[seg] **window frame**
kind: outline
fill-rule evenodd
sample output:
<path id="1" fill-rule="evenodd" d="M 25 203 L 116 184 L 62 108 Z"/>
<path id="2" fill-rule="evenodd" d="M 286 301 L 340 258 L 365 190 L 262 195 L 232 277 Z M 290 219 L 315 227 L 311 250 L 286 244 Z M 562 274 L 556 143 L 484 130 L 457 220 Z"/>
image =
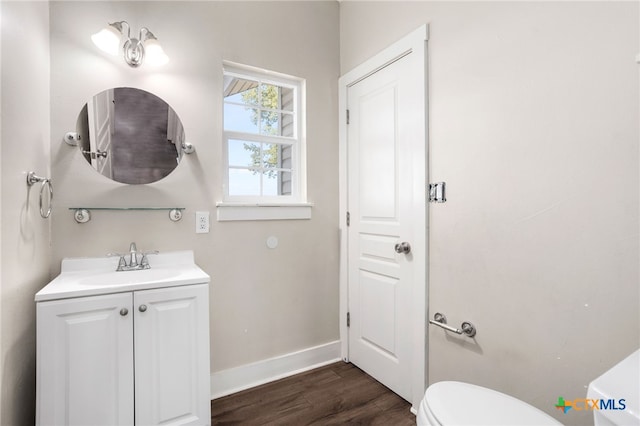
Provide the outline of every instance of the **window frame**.
<path id="1" fill-rule="evenodd" d="M 305 110 L 304 106 L 305 96 L 305 80 L 300 78 L 235 63 L 223 61 L 223 79 L 228 76 L 256 81 L 259 87 L 264 84 L 293 89 L 293 111 L 283 110 L 279 104 L 277 109 L 263 108 L 257 104 L 258 113 L 265 111 L 274 111 L 293 115 L 293 136 L 277 136 L 258 133 L 251 133 L 225 129 L 224 110 L 227 104 L 232 105 L 247 106 L 237 102 L 226 102 L 223 96 L 222 102 L 223 146 L 223 202 L 217 203 L 219 207 L 231 206 L 235 209 L 244 205 L 251 206 L 308 206 L 306 195 L 306 159 Z M 291 146 L 291 195 L 230 195 L 229 174 L 231 169 L 249 169 L 249 166 L 245 167 L 229 165 L 229 140 L 236 140 L 267 144 L 274 144 Z M 263 176 L 261 176 L 261 191 Z"/>

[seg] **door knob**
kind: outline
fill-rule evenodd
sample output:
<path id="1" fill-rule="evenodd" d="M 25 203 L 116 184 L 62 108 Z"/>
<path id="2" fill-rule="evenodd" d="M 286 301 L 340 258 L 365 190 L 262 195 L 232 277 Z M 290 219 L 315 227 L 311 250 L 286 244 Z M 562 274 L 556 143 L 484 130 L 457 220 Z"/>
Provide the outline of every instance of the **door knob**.
<path id="1" fill-rule="evenodd" d="M 126 316 L 128 313 L 128 309 L 126 308 L 122 308 L 120 311 L 120 315 L 122 316 Z"/>
<path id="2" fill-rule="evenodd" d="M 139 311 L 141 312 L 145 312 L 147 310 L 147 306 L 144 304 L 143 304 L 139 306 Z"/>
<path id="3" fill-rule="evenodd" d="M 93 159 L 97 159 L 101 157 L 103 158 L 107 158 L 108 154 L 108 152 L 106 151 L 100 151 L 99 148 L 96 152 L 90 151 L 84 151 L 83 149 L 82 153 L 88 155 Z"/>
<path id="4" fill-rule="evenodd" d="M 395 249 L 396 253 L 402 254 L 406 254 L 410 253 L 411 249 L 410 243 L 406 242 L 401 242 L 403 243 L 398 243 L 395 245 Z"/>

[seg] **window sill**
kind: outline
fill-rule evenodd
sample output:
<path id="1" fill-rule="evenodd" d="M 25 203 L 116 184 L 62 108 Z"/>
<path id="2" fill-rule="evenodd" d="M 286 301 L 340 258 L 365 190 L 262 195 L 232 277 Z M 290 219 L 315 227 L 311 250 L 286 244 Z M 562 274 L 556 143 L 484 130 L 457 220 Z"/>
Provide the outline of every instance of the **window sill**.
<path id="1" fill-rule="evenodd" d="M 309 203 L 283 204 L 253 204 L 239 203 L 219 202 L 217 205 L 217 221 L 243 221 L 274 220 L 306 220 L 311 219 L 311 212 L 313 204 Z"/>

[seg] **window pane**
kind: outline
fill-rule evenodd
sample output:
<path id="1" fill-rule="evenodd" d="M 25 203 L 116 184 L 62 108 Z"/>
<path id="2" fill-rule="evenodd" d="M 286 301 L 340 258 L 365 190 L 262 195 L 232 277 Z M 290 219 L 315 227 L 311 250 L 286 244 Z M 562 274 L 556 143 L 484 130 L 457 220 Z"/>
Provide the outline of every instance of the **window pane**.
<path id="1" fill-rule="evenodd" d="M 279 87 L 277 86 L 266 84 L 261 84 L 260 89 L 261 99 L 260 106 L 264 108 L 275 109 L 279 109 L 280 99 Z"/>
<path id="2" fill-rule="evenodd" d="M 268 196 L 275 196 L 279 195 L 278 190 L 278 181 L 277 177 L 278 173 L 274 171 L 265 171 L 263 175 L 263 195 Z"/>
<path id="3" fill-rule="evenodd" d="M 260 173 L 254 170 L 240 169 L 229 169 L 229 196 L 256 196 L 260 195 Z"/>
<path id="4" fill-rule="evenodd" d="M 259 166 L 260 152 L 260 143 L 249 142 L 231 139 L 228 142 L 228 150 L 229 166 L 242 166 L 244 167 Z"/>
<path id="5" fill-rule="evenodd" d="M 231 79 L 228 84 L 226 80 L 229 77 L 225 77 L 225 94 L 224 92 L 225 101 L 240 103 L 251 105 L 258 105 L 258 82 L 251 80 L 233 77 Z"/>
<path id="6" fill-rule="evenodd" d="M 291 137 L 295 137 L 294 130 L 294 121 L 293 114 L 287 113 L 282 113 L 280 116 L 280 136 Z"/>
<path id="7" fill-rule="evenodd" d="M 263 185 L 264 195 L 270 196 L 285 195 L 291 195 L 292 187 L 291 171 L 274 171 L 267 170 L 263 176 Z"/>
<path id="8" fill-rule="evenodd" d="M 279 183 L 280 193 L 277 195 L 291 195 L 292 191 L 292 177 L 290 171 L 283 171 L 279 173 Z"/>
<path id="9" fill-rule="evenodd" d="M 265 135 L 278 136 L 295 137 L 294 130 L 293 114 L 287 113 L 281 113 L 274 111 L 268 111 L 264 110 L 260 112 L 260 133 Z"/>
<path id="10" fill-rule="evenodd" d="M 294 105 L 294 89 L 285 87 L 280 87 L 280 109 L 287 111 L 293 111 Z"/>
<path id="11" fill-rule="evenodd" d="M 280 136 L 280 114 L 274 111 L 266 111 L 262 110 L 260 116 L 261 120 L 261 124 L 260 133 L 266 135 Z"/>
<path id="12" fill-rule="evenodd" d="M 267 169 L 272 168 L 276 168 L 280 167 L 281 161 L 281 151 L 279 145 L 275 144 L 263 144 L 262 159 L 263 167 Z"/>
<path id="13" fill-rule="evenodd" d="M 238 105 L 224 104 L 224 129 L 228 131 L 237 131 L 258 134 L 258 125 L 257 120 L 258 114 L 258 110 Z"/>
<path id="14" fill-rule="evenodd" d="M 281 145 L 281 163 L 280 167 L 284 169 L 290 169 L 294 168 L 293 159 L 293 147 L 290 145 Z"/>

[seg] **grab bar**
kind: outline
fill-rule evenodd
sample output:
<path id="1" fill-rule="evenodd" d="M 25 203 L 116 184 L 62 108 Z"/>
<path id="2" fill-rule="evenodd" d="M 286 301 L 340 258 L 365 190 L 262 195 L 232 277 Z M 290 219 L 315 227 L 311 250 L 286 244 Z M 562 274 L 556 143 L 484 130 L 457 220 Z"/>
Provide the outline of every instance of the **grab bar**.
<path id="1" fill-rule="evenodd" d="M 49 218 L 51 213 L 52 208 L 53 196 L 53 188 L 50 179 L 42 177 L 35 175 L 35 172 L 31 171 L 27 174 L 27 185 L 31 186 L 38 182 L 42 182 L 40 190 L 39 200 L 40 214 L 42 218 Z M 43 196 L 45 185 L 48 189 L 49 195 L 49 203 L 47 211 L 45 213 L 43 206 Z"/>
<path id="2" fill-rule="evenodd" d="M 444 329 L 455 333 L 460 335 L 463 334 L 471 338 L 475 336 L 477 331 L 474 325 L 466 321 L 461 324 L 461 329 L 454 328 L 446 324 L 447 322 L 445 315 L 440 313 L 436 313 L 433 320 L 429 320 L 429 323 L 440 327 Z"/>

